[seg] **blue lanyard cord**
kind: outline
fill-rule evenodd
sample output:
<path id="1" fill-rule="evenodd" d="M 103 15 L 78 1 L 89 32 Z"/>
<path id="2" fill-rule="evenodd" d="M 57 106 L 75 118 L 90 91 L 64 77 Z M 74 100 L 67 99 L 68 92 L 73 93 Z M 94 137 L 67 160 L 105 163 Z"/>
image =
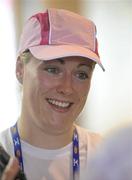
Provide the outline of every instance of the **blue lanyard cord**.
<path id="1" fill-rule="evenodd" d="M 20 139 L 17 126 L 17 122 L 15 125 L 11 127 L 11 131 L 14 147 L 14 151 L 15 155 L 17 158 L 18 159 L 21 170 L 24 172 L 23 158 L 22 154 L 21 145 Z M 78 171 L 79 172 L 80 163 L 79 158 L 79 139 L 78 134 L 76 129 L 75 128 L 72 141 L 73 145 L 73 179 L 75 179 L 75 175 Z"/>
<path id="2" fill-rule="evenodd" d="M 17 158 L 19 162 L 20 168 L 24 173 L 24 168 L 22 155 L 21 144 L 19 135 L 17 126 L 17 122 L 15 125 L 11 127 L 11 131 L 14 147 L 14 151 L 15 155 Z"/>
<path id="3" fill-rule="evenodd" d="M 73 179 L 75 179 L 75 174 L 79 172 L 80 166 L 79 151 L 79 139 L 78 134 L 76 128 L 74 131 L 73 137 L 73 141 L 72 139 L 73 143 Z"/>

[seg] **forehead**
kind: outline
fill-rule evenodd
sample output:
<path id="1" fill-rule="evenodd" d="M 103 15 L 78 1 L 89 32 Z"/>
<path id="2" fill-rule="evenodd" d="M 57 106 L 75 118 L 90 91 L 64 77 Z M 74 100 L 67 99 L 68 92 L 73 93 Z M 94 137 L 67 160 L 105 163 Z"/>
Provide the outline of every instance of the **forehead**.
<path id="1" fill-rule="evenodd" d="M 78 64 L 85 64 L 90 66 L 91 65 L 95 64 L 95 62 L 87 58 L 82 57 L 78 57 L 72 56 L 74 57 L 65 57 L 51 60 L 45 61 L 44 60 L 45 64 L 50 64 L 55 63 L 59 64 L 57 63 L 62 64 L 66 64 L 67 63 L 80 65 Z"/>
<path id="2" fill-rule="evenodd" d="M 65 65 L 72 67 L 85 67 L 83 66 L 93 69 L 96 63 L 97 62 L 95 62 L 92 60 L 87 58 L 75 56 L 68 57 L 58 58 L 50 60 L 40 60 L 36 58 L 31 54 L 30 60 L 31 60 L 29 64 L 31 65 L 31 64 L 36 66 L 39 67 L 37 66 L 50 65 L 59 65 L 63 66 L 63 65 L 67 66 Z"/>

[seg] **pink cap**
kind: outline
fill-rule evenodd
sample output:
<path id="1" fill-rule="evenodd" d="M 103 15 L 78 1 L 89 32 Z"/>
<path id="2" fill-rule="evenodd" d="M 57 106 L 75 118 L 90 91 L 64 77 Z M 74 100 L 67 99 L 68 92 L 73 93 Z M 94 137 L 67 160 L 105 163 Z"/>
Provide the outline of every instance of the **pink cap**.
<path id="1" fill-rule="evenodd" d="M 102 68 L 104 70 L 103 66 L 101 63 L 100 58 L 98 52 L 98 45 L 96 35 L 96 27 L 93 22 L 79 15 L 74 13 L 67 10 L 59 9 L 55 9 L 51 8 L 46 11 L 46 12 L 33 15 L 26 23 L 21 36 L 20 43 L 19 51 L 19 55 L 25 51 L 25 50 L 29 49 L 33 56 L 41 60 L 50 60 L 58 58 L 73 56 L 79 56 L 87 58 L 92 60 L 98 63 Z"/>

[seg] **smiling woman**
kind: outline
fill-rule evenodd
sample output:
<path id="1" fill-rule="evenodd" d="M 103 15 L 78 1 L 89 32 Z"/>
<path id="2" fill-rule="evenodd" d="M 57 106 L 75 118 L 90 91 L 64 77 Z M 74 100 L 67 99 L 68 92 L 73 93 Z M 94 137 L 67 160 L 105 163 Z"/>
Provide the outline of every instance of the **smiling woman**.
<path id="1" fill-rule="evenodd" d="M 15 68 L 15 39 L 14 28 L 13 17 L 13 13 L 12 9 L 11 4 L 7 3 L 7 1 L 0 1 L 0 80 L 1 84 L 0 88 L 0 131 L 1 131 L 10 126 L 13 122 L 14 121 L 15 122 L 16 117 L 18 110 L 17 106 L 16 91 L 16 79 L 14 74 Z M 1 123 L 1 121 L 3 122 L 5 123 Z M 7 111 L 8 109 L 8 113 Z"/>
<path id="2" fill-rule="evenodd" d="M 30 58 L 29 62 L 23 65 L 21 58 L 17 62 L 17 67 L 16 71 L 22 75 L 23 87 L 24 85 L 23 92 L 23 110 L 26 114 L 30 114 L 30 119 L 24 118 L 22 119 L 28 119 L 24 122 L 29 124 L 25 125 L 27 127 L 32 124 L 37 123 L 37 127 L 41 127 L 44 131 L 54 133 L 61 133 L 68 130 L 76 119 L 83 107 L 85 103 L 87 95 L 89 91 L 90 85 L 93 69 L 93 61 L 80 57 L 70 57 L 48 61 L 42 61 L 37 59 L 30 54 L 29 56 Z"/>
<path id="3" fill-rule="evenodd" d="M 22 87 L 22 103 L 18 121 L 10 128 L 0 134 L 0 143 L 10 155 L 14 154 L 17 158 L 22 171 L 26 174 L 28 180 L 40 180 L 44 179 L 48 180 L 52 179 L 57 180 L 59 179 L 64 180 L 82 180 L 82 175 L 86 173 L 85 169 L 87 166 L 89 157 L 99 143 L 101 139 L 100 135 L 96 134 L 78 126 L 75 122 L 78 116 L 84 107 L 90 88 L 92 76 L 95 64 L 97 64 L 104 70 L 102 63 L 101 63 L 97 48 L 96 28 L 94 23 L 92 21 L 72 12 L 62 9 L 48 9 L 47 11 L 33 15 L 27 22 L 22 33 L 16 65 L 16 76 Z M 6 166 L 8 171 L 10 166 Z"/>

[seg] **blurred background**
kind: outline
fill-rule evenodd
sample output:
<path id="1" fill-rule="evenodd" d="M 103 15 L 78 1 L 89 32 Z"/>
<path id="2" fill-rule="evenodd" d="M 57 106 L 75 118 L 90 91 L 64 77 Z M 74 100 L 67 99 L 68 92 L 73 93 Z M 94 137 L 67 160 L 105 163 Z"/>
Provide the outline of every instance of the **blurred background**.
<path id="1" fill-rule="evenodd" d="M 97 27 L 97 35 L 99 43 L 99 50 L 102 62 L 106 70 L 104 73 L 98 66 L 95 70 L 89 95 L 86 105 L 83 111 L 77 121 L 77 123 L 86 128 L 103 134 L 108 130 L 125 122 L 132 121 L 132 1 L 130 0 L 0 0 L 0 131 L 1 131 L 14 124 L 19 116 L 20 102 L 20 87 L 17 82 L 15 75 L 15 66 L 19 40 L 23 25 L 28 17 L 37 12 L 45 10 L 50 7 L 67 9 L 80 14 L 94 21 Z"/>

